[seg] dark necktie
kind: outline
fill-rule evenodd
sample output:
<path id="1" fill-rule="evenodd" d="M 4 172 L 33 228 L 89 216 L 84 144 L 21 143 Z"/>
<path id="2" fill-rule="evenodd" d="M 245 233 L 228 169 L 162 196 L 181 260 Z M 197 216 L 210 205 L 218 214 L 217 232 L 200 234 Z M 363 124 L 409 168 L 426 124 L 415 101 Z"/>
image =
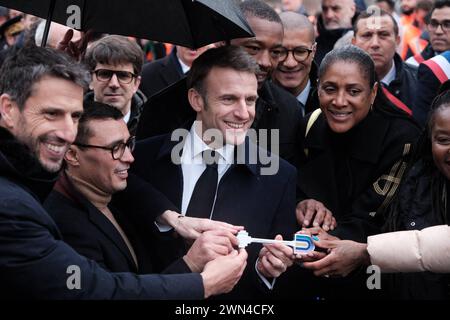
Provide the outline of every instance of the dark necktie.
<path id="1" fill-rule="evenodd" d="M 218 154 L 214 151 L 210 150 L 203 151 L 203 157 L 206 167 L 196 183 L 186 212 L 186 216 L 202 218 L 210 218 L 210 216 L 214 202 L 218 181 L 217 158 Z"/>

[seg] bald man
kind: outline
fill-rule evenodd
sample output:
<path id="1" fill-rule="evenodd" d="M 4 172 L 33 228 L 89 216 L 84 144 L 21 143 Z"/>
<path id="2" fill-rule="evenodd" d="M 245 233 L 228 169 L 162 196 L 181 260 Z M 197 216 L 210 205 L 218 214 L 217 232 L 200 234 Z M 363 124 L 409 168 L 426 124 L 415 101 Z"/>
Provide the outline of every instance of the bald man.
<path id="1" fill-rule="evenodd" d="M 314 58 L 316 51 L 316 46 L 314 30 L 313 26 L 306 16 L 295 12 L 284 12 L 280 14 L 284 29 L 284 35 L 282 45 L 282 54 L 278 66 L 273 74 L 273 78 L 274 82 L 295 96 L 302 105 L 302 112 L 304 116 L 318 107 L 316 84 L 317 76 L 317 67 L 314 62 Z"/>
<path id="2" fill-rule="evenodd" d="M 352 30 L 352 20 L 356 11 L 356 6 L 354 0 L 322 0 L 322 12 L 317 22 L 318 36 L 316 40 L 317 44 L 317 50 L 315 60 L 319 65 L 325 55 L 334 48 L 335 43 L 349 32 Z"/>

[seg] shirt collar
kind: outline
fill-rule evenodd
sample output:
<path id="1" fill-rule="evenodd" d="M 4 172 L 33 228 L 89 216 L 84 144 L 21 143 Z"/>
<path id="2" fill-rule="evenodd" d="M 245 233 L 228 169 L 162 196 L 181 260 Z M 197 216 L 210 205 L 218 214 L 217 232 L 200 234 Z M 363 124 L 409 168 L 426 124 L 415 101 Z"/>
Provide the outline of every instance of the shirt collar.
<path id="1" fill-rule="evenodd" d="M 391 82 L 395 79 L 396 75 L 395 62 L 393 61 L 391 68 L 384 78 L 380 81 L 383 83 L 388 86 L 389 86 Z"/>
<path id="2" fill-rule="evenodd" d="M 191 68 L 184 63 L 183 62 L 182 60 L 177 57 L 178 60 L 182 69 L 183 74 L 186 74 L 190 69 Z"/>
<path id="3" fill-rule="evenodd" d="M 301 93 L 297 96 L 297 100 L 303 104 L 305 106 L 308 99 L 311 87 L 311 82 L 309 78 L 306 86 Z"/>
<path id="4" fill-rule="evenodd" d="M 195 121 L 191 128 L 185 144 L 184 152 L 188 152 L 190 159 L 194 161 L 201 160 L 201 155 L 203 151 L 211 149 L 199 136 L 196 131 L 195 126 L 199 122 Z M 233 163 L 235 146 L 230 144 L 225 144 L 224 146 L 215 150 L 220 156 L 219 160 L 219 164 L 224 163 L 229 164 Z"/>
<path id="5" fill-rule="evenodd" d="M 123 119 L 127 125 L 129 121 L 131 116 L 131 108 L 130 111 L 126 114 L 125 115 L 123 118 Z"/>

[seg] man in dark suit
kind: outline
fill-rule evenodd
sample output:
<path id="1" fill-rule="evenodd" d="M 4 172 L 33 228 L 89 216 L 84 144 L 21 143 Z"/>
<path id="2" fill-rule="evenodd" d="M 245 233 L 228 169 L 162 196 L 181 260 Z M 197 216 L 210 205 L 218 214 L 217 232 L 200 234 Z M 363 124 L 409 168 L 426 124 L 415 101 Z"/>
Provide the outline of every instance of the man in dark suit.
<path id="1" fill-rule="evenodd" d="M 258 74 L 258 97 L 255 116 L 252 126 L 258 134 L 256 138 L 260 139 L 261 128 L 267 131 L 269 138 L 272 133 L 278 132 L 279 148 L 272 150 L 286 160 L 292 163 L 294 162 L 298 128 L 301 118 L 301 105 L 292 95 L 270 81 L 271 72 L 277 67 L 283 36 L 283 26 L 277 13 L 268 5 L 260 0 L 247 0 L 240 3 L 240 7 L 256 37 L 252 38 L 231 39 L 231 44 L 243 47 L 258 63 L 260 70 Z M 187 89 L 185 80 L 181 80 L 171 87 L 156 95 L 149 100 L 145 108 L 136 134 L 139 139 L 171 132 L 187 121 L 190 117 L 194 118 L 195 114 L 190 107 L 187 97 Z M 272 144 L 269 139 L 267 146 L 269 149 Z"/>
<path id="2" fill-rule="evenodd" d="M 9 56 L 0 70 L 0 231 L 2 239 L 0 243 L 0 280 L 1 286 L 0 297 L 11 299 L 197 299 L 229 291 L 238 280 L 247 257 L 244 251 L 231 257 L 222 257 L 206 266 L 204 272 L 173 275 L 136 275 L 128 273 L 109 273 L 94 262 L 80 255 L 62 240 L 60 230 L 41 204 L 51 189 L 61 167 L 65 153 L 76 137 L 78 121 L 83 111 L 83 89 L 87 88 L 89 78 L 86 69 L 51 49 L 38 47 L 26 47 Z"/>
<path id="3" fill-rule="evenodd" d="M 46 200 L 44 206 L 55 221 L 65 241 L 79 253 L 99 263 L 104 269 L 114 272 L 131 272 L 143 274 L 152 272 L 151 257 L 133 227 L 128 212 L 124 212 L 111 205 L 110 201 L 113 194 L 126 188 L 129 168 L 134 159 L 131 153 L 134 148 L 134 138 L 130 134 L 119 110 L 111 106 L 94 102 L 87 102 L 84 106 L 85 111 L 79 122 L 79 130 L 75 141 L 69 148 L 65 156 L 65 169 L 58 180 L 54 189 Z M 233 247 L 238 245 L 236 237 L 230 232 L 217 230 L 203 233 L 184 257 L 172 265 L 165 273 L 182 273 L 194 271 L 199 272 L 203 270 L 205 264 L 214 258 L 233 252 Z"/>
<path id="4" fill-rule="evenodd" d="M 243 226 L 251 236 L 263 238 L 284 237 L 290 240 L 297 228 L 295 217 L 295 168 L 274 154 L 267 159 L 263 159 L 267 152 L 253 144 L 246 136 L 255 116 L 255 108 L 257 97 L 257 64 L 242 48 L 230 46 L 209 50 L 196 59 L 188 76 L 188 99 L 197 116 L 194 124 L 188 123 L 185 129 L 175 130 L 172 134 L 147 139 L 138 143 L 135 152 L 136 161 L 132 166 L 132 171 L 154 185 L 187 216 L 196 215 Z M 272 289 L 274 280 L 292 264 L 293 249 L 281 244 L 262 247 L 253 245 L 249 247 L 249 266 L 231 296 L 235 298 L 256 298 L 259 293 L 257 281 Z M 159 249 L 160 267 L 163 268 L 186 251 L 185 246 L 171 229 L 160 225 L 156 231 L 153 248 Z M 216 161 L 209 161 L 211 157 Z"/>
<path id="5" fill-rule="evenodd" d="M 140 89 L 149 99 L 150 97 L 184 77 L 189 70 L 194 60 L 202 53 L 210 47 L 208 45 L 195 50 L 180 46 L 175 46 L 171 53 L 167 56 L 144 65 L 142 72 L 142 79 Z"/>
<path id="6" fill-rule="evenodd" d="M 279 62 L 283 37 L 283 26 L 280 18 L 276 12 L 268 5 L 260 0 L 247 0 L 240 3 L 241 10 L 255 34 L 255 38 L 241 38 L 232 40 L 231 44 L 242 46 L 258 63 L 260 70 L 257 76 L 258 80 L 258 98 L 255 117 L 252 127 L 258 131 L 263 129 L 279 133 L 279 150 L 272 150 L 286 160 L 292 163 L 294 162 L 295 147 L 298 127 L 302 117 L 301 104 L 290 94 L 283 89 L 276 85 L 271 80 L 271 75 L 277 66 Z M 267 148 L 270 149 L 270 140 Z"/>

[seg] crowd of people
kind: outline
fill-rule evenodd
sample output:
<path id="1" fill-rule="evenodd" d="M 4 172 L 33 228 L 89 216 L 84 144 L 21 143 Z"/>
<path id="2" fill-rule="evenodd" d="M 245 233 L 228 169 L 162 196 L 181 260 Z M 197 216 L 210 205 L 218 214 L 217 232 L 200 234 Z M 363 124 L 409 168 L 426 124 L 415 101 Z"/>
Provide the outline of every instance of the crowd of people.
<path id="1" fill-rule="evenodd" d="M 450 191 L 450 0 L 371 1 L 321 0 L 320 11 L 307 0 L 284 0 L 272 6 L 261 0 L 246 0 L 236 2 L 255 36 L 193 49 L 122 36 L 77 31 L 52 22 L 46 47 L 41 45 L 45 20 L 0 7 L 0 263 L 0 299 L 293 299 L 292 291 L 300 299 L 450 299 L 450 209 L 446 207 Z M 291 247 L 281 242 L 240 247 L 237 235 L 243 229 L 254 237 L 290 241 L 297 232 L 314 236 L 315 251 L 296 255 Z M 367 267 L 374 265 L 382 271 L 380 291 L 367 286 Z"/>

